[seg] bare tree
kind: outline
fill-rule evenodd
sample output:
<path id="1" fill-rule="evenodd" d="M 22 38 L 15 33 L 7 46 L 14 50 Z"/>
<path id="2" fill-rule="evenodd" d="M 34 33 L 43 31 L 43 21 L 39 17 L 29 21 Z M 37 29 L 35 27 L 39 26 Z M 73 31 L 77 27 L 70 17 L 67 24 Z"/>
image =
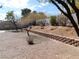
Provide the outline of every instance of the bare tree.
<path id="1" fill-rule="evenodd" d="M 18 28 L 16 23 L 16 19 L 15 19 L 13 11 L 9 11 L 8 13 L 7 11 L 6 17 L 7 21 L 10 21 L 15 27 L 16 31 L 18 31 Z"/>
<path id="2" fill-rule="evenodd" d="M 63 26 L 67 26 L 67 22 L 69 21 L 67 17 L 62 14 L 58 16 L 57 16 L 56 20 L 57 24 Z"/>

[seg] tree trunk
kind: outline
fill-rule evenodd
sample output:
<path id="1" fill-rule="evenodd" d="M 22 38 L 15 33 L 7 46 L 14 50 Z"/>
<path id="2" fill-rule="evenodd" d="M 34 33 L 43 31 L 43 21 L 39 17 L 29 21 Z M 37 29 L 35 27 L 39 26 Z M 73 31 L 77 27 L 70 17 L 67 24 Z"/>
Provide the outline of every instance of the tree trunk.
<path id="1" fill-rule="evenodd" d="M 77 13 L 76 11 L 76 15 L 78 22 L 78 26 L 79 24 L 79 12 Z"/>
<path id="2" fill-rule="evenodd" d="M 72 14 L 71 16 L 72 12 L 71 14 L 70 9 L 68 6 L 65 2 L 60 0 L 61 1 L 57 0 L 53 1 L 55 0 L 51 0 L 51 1 L 62 13 L 67 17 L 68 17 L 72 24 L 78 36 L 79 36 L 79 30 L 78 26 L 74 20 Z M 65 10 L 66 8 L 67 14 L 65 11 L 64 13 L 64 9 L 63 11 L 58 4 L 55 2 L 57 2 L 63 6 L 64 6 Z M 78 24 L 79 22 L 79 14 L 77 12 L 76 14 L 78 19 Z M 67 0 L 68 2 L 68 4 L 69 2 L 71 6 L 71 3 L 69 1 L 70 0 Z M 73 7 L 73 9 L 74 9 L 74 8 Z M 76 10 L 75 9 L 75 11 L 76 11 Z"/>
<path id="3" fill-rule="evenodd" d="M 78 26 L 74 20 L 72 16 L 69 15 L 68 17 L 72 24 L 78 36 L 79 36 L 79 30 Z"/>

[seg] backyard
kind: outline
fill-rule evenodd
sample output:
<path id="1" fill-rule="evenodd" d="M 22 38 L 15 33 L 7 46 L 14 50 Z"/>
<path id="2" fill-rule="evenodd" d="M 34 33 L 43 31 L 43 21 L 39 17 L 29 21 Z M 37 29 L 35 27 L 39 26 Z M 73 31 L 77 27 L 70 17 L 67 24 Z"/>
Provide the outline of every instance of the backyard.
<path id="1" fill-rule="evenodd" d="M 76 47 L 62 43 L 58 41 L 44 37 L 36 34 L 30 33 L 31 37 L 33 40 L 35 44 L 34 45 L 30 45 L 27 43 L 28 37 L 26 33 L 24 32 L 18 32 L 18 33 L 6 31 L 5 32 L 3 31 L 1 32 L 0 33 L 0 38 L 1 36 L 0 41 L 0 59 L 79 59 L 79 54 L 78 56 L 79 52 L 79 47 Z"/>
<path id="2" fill-rule="evenodd" d="M 79 0 L 0 0 L 0 59 L 79 59 Z"/>

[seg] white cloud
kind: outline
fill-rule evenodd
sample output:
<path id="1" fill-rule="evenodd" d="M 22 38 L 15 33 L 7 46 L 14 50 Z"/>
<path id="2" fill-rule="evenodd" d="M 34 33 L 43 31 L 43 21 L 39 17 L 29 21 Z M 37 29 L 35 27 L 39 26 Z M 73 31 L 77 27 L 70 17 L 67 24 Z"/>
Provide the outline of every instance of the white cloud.
<path id="1" fill-rule="evenodd" d="M 47 6 L 49 3 L 47 2 L 45 3 L 41 3 L 37 6 L 40 8 Z"/>
<path id="2" fill-rule="evenodd" d="M 41 3 L 37 5 L 33 5 L 30 7 L 29 7 L 32 11 L 36 8 L 38 7 L 41 8 L 46 6 L 50 3 L 47 2 L 45 3 Z"/>
<path id="3" fill-rule="evenodd" d="M 2 4 L 7 7 L 14 8 L 21 8 L 19 9 L 27 7 L 29 5 L 27 5 L 29 0 L 4 0 L 2 1 L 0 0 L 1 4 Z"/>
<path id="4" fill-rule="evenodd" d="M 50 3 L 47 2 L 45 3 L 40 3 L 41 6 L 46 6 Z"/>
<path id="5" fill-rule="evenodd" d="M 20 12 L 21 14 L 21 11 L 17 11 L 24 8 L 28 8 L 32 10 L 32 11 L 37 7 L 41 8 L 48 5 L 48 2 L 44 3 L 34 4 L 33 6 L 33 3 L 30 7 L 28 2 L 31 0 L 0 0 L 0 4 L 1 4 L 5 7 L 16 9 L 17 9 L 15 12 L 15 14 L 21 16 Z M 0 17 L 1 15 L 0 20 L 5 18 L 5 14 L 7 13 L 3 14 L 5 13 L 0 13 Z"/>
<path id="6" fill-rule="evenodd" d="M 0 0 L 0 5 L 3 5 L 4 7 L 16 9 L 15 14 L 19 16 L 21 16 L 20 12 L 21 14 L 21 12 L 17 10 L 19 10 L 30 6 L 28 6 L 28 1 L 30 0 Z M 6 14 L 6 10 L 5 13 L 0 12 L 0 20 L 5 20 Z"/>
<path id="7" fill-rule="evenodd" d="M 28 8 L 32 10 L 30 11 L 34 11 L 34 9 L 39 5 L 33 5 L 30 7 Z"/>
<path id="8" fill-rule="evenodd" d="M 21 11 L 15 11 L 14 14 L 16 18 L 19 17 L 21 17 Z"/>
<path id="9" fill-rule="evenodd" d="M 42 8 L 44 6 L 39 5 L 38 7 Z"/>
<path id="10" fill-rule="evenodd" d="M 4 13 L 0 13 L 0 20 L 5 20 L 6 14 Z"/>
<path id="11" fill-rule="evenodd" d="M 16 8 L 20 9 L 27 8 L 25 7 L 32 9 L 30 10 L 34 10 L 34 8 L 38 7 L 36 6 L 40 7 L 40 8 L 45 6 L 49 4 L 48 2 L 44 3 L 40 3 L 39 5 L 35 5 L 35 4 L 31 6 L 29 6 L 29 2 L 28 4 L 29 0 L 4 0 L 2 1 L 0 0 L 0 4 L 3 4 L 3 6 L 11 8 L 15 8 L 16 10 Z"/>

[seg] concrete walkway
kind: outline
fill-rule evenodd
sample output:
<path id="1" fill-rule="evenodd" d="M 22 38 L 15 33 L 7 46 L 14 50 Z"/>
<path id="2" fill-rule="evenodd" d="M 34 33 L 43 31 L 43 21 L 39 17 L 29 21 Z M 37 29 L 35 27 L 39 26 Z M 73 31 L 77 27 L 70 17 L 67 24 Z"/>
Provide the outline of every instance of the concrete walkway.
<path id="1" fill-rule="evenodd" d="M 30 33 L 31 37 L 34 41 L 35 45 L 28 45 L 27 41 L 28 39 L 28 35 L 27 37 L 26 33 L 18 32 L 19 33 L 9 32 L 2 32 L 4 33 L 0 33 L 0 59 L 79 59 L 79 48 L 78 47 L 74 47 L 60 42 L 58 41 L 52 40 L 48 38 L 43 37 L 32 33 Z"/>

